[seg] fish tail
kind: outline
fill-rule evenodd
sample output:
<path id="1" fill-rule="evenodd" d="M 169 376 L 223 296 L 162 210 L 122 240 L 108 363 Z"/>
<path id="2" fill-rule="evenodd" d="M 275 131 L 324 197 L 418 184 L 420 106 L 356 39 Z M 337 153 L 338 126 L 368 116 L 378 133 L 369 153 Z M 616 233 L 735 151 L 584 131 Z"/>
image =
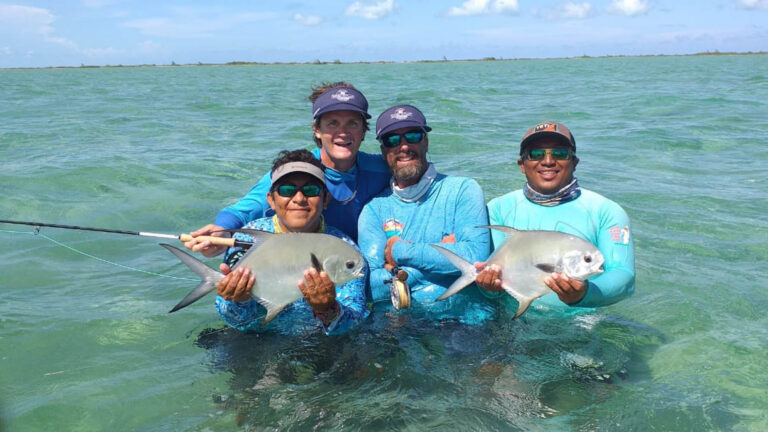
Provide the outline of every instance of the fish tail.
<path id="1" fill-rule="evenodd" d="M 170 251 L 192 270 L 200 276 L 202 280 L 200 284 L 186 295 L 180 302 L 168 312 L 171 313 L 181 309 L 193 303 L 215 289 L 218 282 L 223 278 L 222 274 L 212 269 L 201 261 L 187 253 L 175 247 L 168 244 L 159 244 L 163 247 Z"/>
<path id="2" fill-rule="evenodd" d="M 473 265 L 473 264 L 465 260 L 453 252 L 440 246 L 434 245 L 430 245 L 434 248 L 446 258 L 452 264 L 461 271 L 461 275 L 441 296 L 436 299 L 436 301 L 444 300 L 457 293 L 470 284 L 474 282 L 477 275 L 477 271 Z"/>

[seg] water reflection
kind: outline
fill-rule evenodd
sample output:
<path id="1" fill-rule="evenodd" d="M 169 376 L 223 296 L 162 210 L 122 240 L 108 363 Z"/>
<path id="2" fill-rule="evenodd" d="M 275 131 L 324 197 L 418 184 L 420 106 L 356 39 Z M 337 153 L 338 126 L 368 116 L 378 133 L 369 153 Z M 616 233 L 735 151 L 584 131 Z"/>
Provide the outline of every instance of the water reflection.
<path id="1" fill-rule="evenodd" d="M 662 343 L 662 334 L 652 329 L 601 314 L 591 314 L 554 318 L 531 312 L 519 320 L 501 319 L 483 326 L 473 327 L 454 322 L 433 323 L 404 314 L 376 313 L 359 330 L 337 337 L 314 334 L 287 336 L 270 333 L 245 334 L 229 329 L 203 331 L 195 342 L 209 351 L 211 368 L 216 372 L 226 371 L 232 374 L 229 391 L 212 396 L 212 400 L 234 417 L 235 425 L 249 428 L 310 429 L 336 429 L 340 428 L 384 430 L 439 428 L 482 430 L 537 430 L 548 424 L 573 421 L 571 415 L 609 400 L 634 373 L 646 373 L 636 355 Z"/>

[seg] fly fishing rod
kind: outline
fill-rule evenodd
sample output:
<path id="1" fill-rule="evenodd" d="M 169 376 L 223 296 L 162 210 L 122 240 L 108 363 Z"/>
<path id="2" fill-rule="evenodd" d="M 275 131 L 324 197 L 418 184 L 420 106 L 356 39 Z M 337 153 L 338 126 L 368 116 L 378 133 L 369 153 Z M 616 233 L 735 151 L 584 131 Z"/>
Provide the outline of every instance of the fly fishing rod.
<path id="1" fill-rule="evenodd" d="M 203 241 L 208 241 L 216 245 L 249 247 L 253 243 L 240 241 L 233 238 L 226 238 L 211 236 L 203 236 L 193 237 L 189 234 L 183 234 L 177 235 L 147 232 L 107 229 L 66 225 L 44 223 L 7 220 L 0 220 L 0 223 L 23 225 L 31 226 L 35 227 L 36 231 L 41 227 L 47 227 L 74 230 L 78 230 L 100 232 L 149 237 L 169 239 L 176 239 L 185 242 L 195 239 Z"/>

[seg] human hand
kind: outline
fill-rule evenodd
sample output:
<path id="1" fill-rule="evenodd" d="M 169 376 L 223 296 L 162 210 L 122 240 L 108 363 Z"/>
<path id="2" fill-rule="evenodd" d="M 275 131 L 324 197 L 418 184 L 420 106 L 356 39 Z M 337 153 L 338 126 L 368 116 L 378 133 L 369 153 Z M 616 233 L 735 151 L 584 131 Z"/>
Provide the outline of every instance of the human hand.
<path id="1" fill-rule="evenodd" d="M 487 266 L 485 262 L 475 262 L 474 265 L 478 273 L 475 280 L 478 285 L 486 291 L 495 292 L 499 292 L 503 291 L 501 279 L 501 267 L 497 265 L 491 265 Z"/>
<path id="2" fill-rule="evenodd" d="M 194 238 L 200 236 L 229 237 L 229 233 L 222 227 L 213 224 L 209 224 L 189 234 L 193 237 L 193 239 L 184 243 L 184 246 L 194 252 L 199 252 L 208 257 L 213 257 L 222 253 L 227 250 L 227 246 L 221 245 L 214 245 L 208 240 L 198 240 Z"/>
<path id="3" fill-rule="evenodd" d="M 227 264 L 222 263 L 219 268 L 225 276 L 217 285 L 217 294 L 226 300 L 238 302 L 243 302 L 248 300 L 251 296 L 251 291 L 256 279 L 249 268 L 241 267 L 237 268 L 233 273 Z"/>
<path id="4" fill-rule="evenodd" d="M 318 272 L 316 268 L 311 268 L 303 272 L 304 279 L 298 282 L 298 286 L 307 301 L 313 309 L 316 314 L 322 314 L 336 303 L 336 292 L 335 287 L 328 274 L 324 271 Z"/>
<path id="5" fill-rule="evenodd" d="M 553 273 L 549 276 L 545 277 L 543 281 L 551 290 L 557 294 L 560 300 L 567 304 L 573 304 L 577 303 L 583 299 L 587 292 L 588 284 L 587 282 L 569 278 L 565 275 L 560 273 Z"/>
<path id="6" fill-rule="evenodd" d="M 392 268 L 397 267 L 397 264 L 392 255 L 392 249 L 395 243 L 403 240 L 397 236 L 391 236 L 387 241 L 384 252 L 385 256 L 385 262 Z"/>

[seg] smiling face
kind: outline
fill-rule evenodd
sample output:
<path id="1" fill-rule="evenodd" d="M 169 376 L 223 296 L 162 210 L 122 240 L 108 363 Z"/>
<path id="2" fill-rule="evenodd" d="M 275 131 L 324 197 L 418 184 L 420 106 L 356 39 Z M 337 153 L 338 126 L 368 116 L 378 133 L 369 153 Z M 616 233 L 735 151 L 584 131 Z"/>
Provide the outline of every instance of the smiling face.
<path id="1" fill-rule="evenodd" d="M 417 143 L 408 143 L 403 135 L 407 132 L 414 131 L 422 131 L 418 128 L 401 128 L 388 133 L 387 136 L 397 134 L 401 135 L 400 144 L 394 147 L 381 146 L 381 151 L 385 158 L 398 187 L 403 188 L 418 183 L 428 166 L 427 158 L 428 144 L 428 137 L 426 132 L 421 142 Z"/>
<path id="2" fill-rule="evenodd" d="M 330 196 L 318 179 L 308 173 L 296 172 L 280 178 L 267 195 L 267 200 L 270 206 L 275 212 L 281 228 L 285 231 L 298 232 L 314 232 L 319 228 L 323 209 L 327 206 Z M 306 197 L 300 188 L 306 185 L 317 185 L 321 187 L 321 192 L 317 197 Z M 281 196 L 276 189 L 282 185 L 292 185 L 298 188 L 295 194 L 290 197 Z"/>
<path id="3" fill-rule="evenodd" d="M 533 149 L 539 149 L 570 148 L 556 139 L 548 138 L 542 138 L 528 145 L 522 158 L 518 159 L 518 163 L 529 184 L 536 192 L 547 195 L 553 194 L 569 184 L 573 179 L 573 174 L 578 163 L 579 159 L 573 154 L 569 160 L 555 160 L 548 151 L 543 159 L 538 161 L 530 160 L 526 157 L 528 150 Z"/>
<path id="4" fill-rule="evenodd" d="M 355 164 L 358 151 L 365 135 L 365 121 L 360 113 L 353 111 L 332 111 L 322 115 L 319 120 L 313 123 L 314 136 L 320 141 L 321 149 L 321 160 L 325 166 L 339 171 L 346 172 Z"/>

